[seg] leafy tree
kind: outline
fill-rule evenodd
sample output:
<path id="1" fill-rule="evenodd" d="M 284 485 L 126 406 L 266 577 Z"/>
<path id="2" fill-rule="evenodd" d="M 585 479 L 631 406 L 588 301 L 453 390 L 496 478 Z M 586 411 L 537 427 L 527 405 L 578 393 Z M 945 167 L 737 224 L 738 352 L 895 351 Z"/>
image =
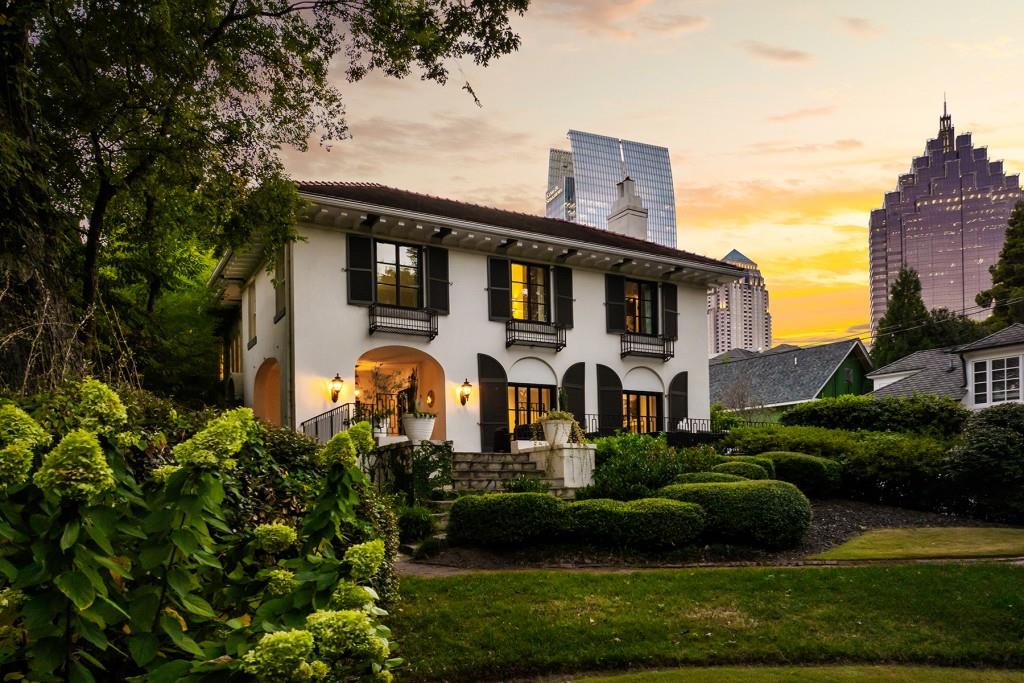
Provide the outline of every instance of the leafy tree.
<path id="1" fill-rule="evenodd" d="M 927 327 L 929 320 L 929 314 L 921 295 L 922 288 L 918 274 L 912 269 L 902 268 L 892 287 L 885 314 L 879 322 L 878 334 L 871 352 L 873 362 L 878 367 L 886 365 L 915 351 L 931 347 L 930 337 Z"/>
<path id="2" fill-rule="evenodd" d="M 978 294 L 975 302 L 981 306 L 993 306 L 992 315 L 993 327 L 1000 328 L 1019 322 L 1024 322 L 1024 202 L 1018 202 L 1010 216 L 999 260 L 990 270 L 993 284 L 991 288 Z"/>

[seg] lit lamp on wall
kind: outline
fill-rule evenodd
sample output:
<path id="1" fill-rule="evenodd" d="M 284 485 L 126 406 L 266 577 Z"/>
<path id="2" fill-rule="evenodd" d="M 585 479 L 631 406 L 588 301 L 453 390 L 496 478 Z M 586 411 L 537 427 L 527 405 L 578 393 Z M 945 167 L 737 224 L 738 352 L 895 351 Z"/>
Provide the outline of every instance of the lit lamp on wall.
<path id="1" fill-rule="evenodd" d="M 331 403 L 337 403 L 344 383 L 340 375 L 336 373 L 335 377 L 330 381 Z"/>
<path id="2" fill-rule="evenodd" d="M 465 406 L 472 392 L 472 386 L 469 382 L 467 378 L 462 384 L 459 391 L 459 397 L 461 405 Z"/>

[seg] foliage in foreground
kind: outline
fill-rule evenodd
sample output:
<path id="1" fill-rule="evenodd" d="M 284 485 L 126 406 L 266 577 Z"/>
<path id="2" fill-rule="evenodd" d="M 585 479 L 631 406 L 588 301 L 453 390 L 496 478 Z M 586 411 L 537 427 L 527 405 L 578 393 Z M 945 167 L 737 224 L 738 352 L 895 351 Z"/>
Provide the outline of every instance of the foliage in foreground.
<path id="1" fill-rule="evenodd" d="M 136 478 L 126 461 L 140 446 L 140 435 L 124 430 L 128 413 L 116 394 L 99 382 L 88 382 L 56 446 L 47 452 L 49 438 L 30 417 L 10 404 L 0 409 L 0 460 L 5 487 L 0 496 L 0 619 L 3 626 L 0 655 L 3 670 L 41 682 L 63 680 L 202 681 L 213 680 L 307 681 L 390 680 L 390 646 L 371 581 L 381 573 L 389 549 L 381 539 L 352 544 L 349 529 L 372 533 L 373 522 L 360 514 L 365 478 L 351 461 L 331 463 L 318 496 L 310 502 L 301 520 L 232 527 L 239 517 L 228 503 L 238 499 L 235 474 L 241 454 L 262 436 L 248 408 L 227 412 L 212 418 L 203 429 L 173 448 L 174 462 L 155 468 L 147 478 Z"/>
<path id="2" fill-rule="evenodd" d="M 959 434 L 970 412 L 953 398 L 928 395 L 878 398 L 864 395 L 844 395 L 836 398 L 823 398 L 801 404 L 788 409 L 780 418 L 782 425 L 821 427 L 832 429 L 907 432 L 927 435 L 942 439 L 951 438 Z"/>

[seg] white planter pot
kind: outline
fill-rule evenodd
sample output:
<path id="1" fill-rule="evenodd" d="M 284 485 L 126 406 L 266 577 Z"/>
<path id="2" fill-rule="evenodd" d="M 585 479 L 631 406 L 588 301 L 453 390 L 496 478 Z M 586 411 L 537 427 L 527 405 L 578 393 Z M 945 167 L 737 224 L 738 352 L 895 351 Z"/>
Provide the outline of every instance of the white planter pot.
<path id="1" fill-rule="evenodd" d="M 432 434 L 436 418 L 432 416 L 430 417 L 417 417 L 410 413 L 402 415 L 403 429 L 410 442 L 418 445 L 421 441 L 429 440 Z"/>
<path id="2" fill-rule="evenodd" d="M 546 420 L 541 423 L 545 438 L 551 448 L 563 446 L 568 442 L 571 432 L 572 420 Z"/>

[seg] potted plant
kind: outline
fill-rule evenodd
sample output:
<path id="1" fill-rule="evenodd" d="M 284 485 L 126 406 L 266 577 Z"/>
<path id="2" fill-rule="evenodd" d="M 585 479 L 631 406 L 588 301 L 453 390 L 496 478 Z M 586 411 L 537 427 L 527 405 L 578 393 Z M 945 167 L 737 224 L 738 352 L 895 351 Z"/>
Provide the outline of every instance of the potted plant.
<path id="1" fill-rule="evenodd" d="M 575 420 L 573 414 L 566 411 L 551 411 L 540 418 L 541 424 L 545 438 L 551 448 L 563 447 L 569 440 Z"/>
<path id="2" fill-rule="evenodd" d="M 403 431 L 411 443 L 418 445 L 423 441 L 430 440 L 436 419 L 436 414 L 426 411 L 420 410 L 417 378 L 415 370 L 410 379 L 410 393 L 412 397 L 413 409 L 403 414 L 402 419 Z"/>

